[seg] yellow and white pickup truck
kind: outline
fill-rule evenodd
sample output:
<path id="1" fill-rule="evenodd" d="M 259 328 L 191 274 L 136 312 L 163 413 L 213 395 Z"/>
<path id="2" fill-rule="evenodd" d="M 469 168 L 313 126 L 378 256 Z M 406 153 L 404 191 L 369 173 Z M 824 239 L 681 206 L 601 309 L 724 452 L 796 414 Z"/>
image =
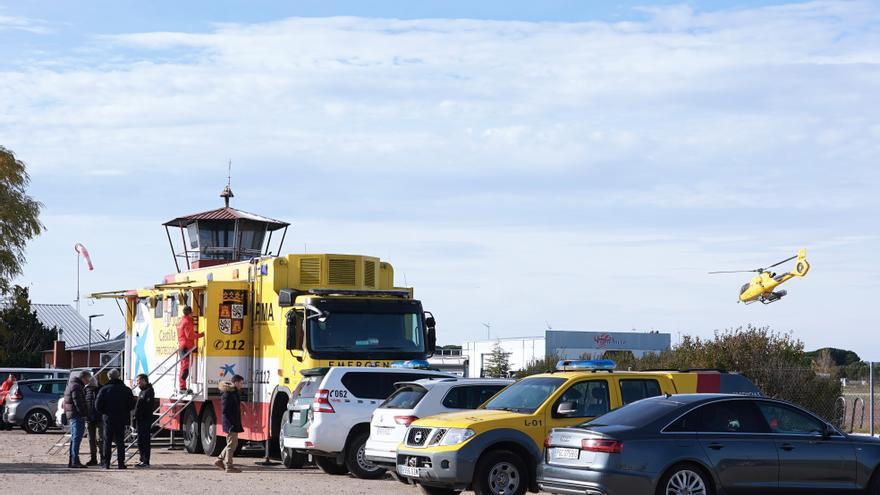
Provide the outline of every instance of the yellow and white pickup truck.
<path id="1" fill-rule="evenodd" d="M 505 388 L 476 410 L 438 415 L 420 419 L 412 423 L 397 451 L 397 471 L 400 476 L 418 484 L 429 495 L 447 495 L 471 488 L 477 495 L 520 495 L 527 491 L 538 492 L 534 471 L 542 458 L 544 440 L 551 429 L 579 424 L 634 401 L 663 394 L 710 392 L 722 392 L 761 395 L 753 383 L 741 375 L 714 370 L 675 370 L 640 372 L 615 372 L 613 360 L 559 361 L 556 371 L 527 377 Z"/>

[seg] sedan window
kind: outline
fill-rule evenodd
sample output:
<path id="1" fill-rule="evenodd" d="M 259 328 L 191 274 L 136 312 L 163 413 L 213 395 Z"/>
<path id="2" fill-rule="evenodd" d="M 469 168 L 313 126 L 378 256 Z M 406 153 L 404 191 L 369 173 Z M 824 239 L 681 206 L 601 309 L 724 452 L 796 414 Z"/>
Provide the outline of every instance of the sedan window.
<path id="1" fill-rule="evenodd" d="M 718 433 L 766 433 L 768 429 L 766 424 L 752 402 L 747 400 L 724 400 L 701 406 L 680 418 L 666 428 L 666 432 L 695 432 Z"/>
<path id="2" fill-rule="evenodd" d="M 781 404 L 766 402 L 758 402 L 758 406 L 772 433 L 789 434 L 811 434 L 822 433 L 825 429 L 825 424 L 818 419 L 802 411 Z"/>

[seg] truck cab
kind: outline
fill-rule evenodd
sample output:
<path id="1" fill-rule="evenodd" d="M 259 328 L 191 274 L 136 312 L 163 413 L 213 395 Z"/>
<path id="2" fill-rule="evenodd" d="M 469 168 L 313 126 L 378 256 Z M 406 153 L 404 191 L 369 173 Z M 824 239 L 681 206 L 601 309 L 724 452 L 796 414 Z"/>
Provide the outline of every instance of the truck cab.
<path id="1" fill-rule="evenodd" d="M 559 361 L 556 371 L 527 377 L 504 389 L 477 410 L 439 415 L 418 420 L 412 423 L 397 453 L 397 473 L 420 485 L 424 492 L 431 494 L 470 489 L 478 495 L 495 494 L 521 494 L 528 490 L 538 492 L 534 471 L 542 458 L 544 440 L 551 429 L 579 424 L 636 400 L 659 395 L 713 390 L 699 390 L 700 383 L 705 389 L 721 383 L 719 371 L 616 372 L 612 360 L 592 361 Z M 742 389 L 745 378 L 730 374 L 740 379 L 724 381 Z M 739 393 L 758 392 L 753 386 Z M 701 374 L 708 375 L 708 379 L 699 378 Z"/>

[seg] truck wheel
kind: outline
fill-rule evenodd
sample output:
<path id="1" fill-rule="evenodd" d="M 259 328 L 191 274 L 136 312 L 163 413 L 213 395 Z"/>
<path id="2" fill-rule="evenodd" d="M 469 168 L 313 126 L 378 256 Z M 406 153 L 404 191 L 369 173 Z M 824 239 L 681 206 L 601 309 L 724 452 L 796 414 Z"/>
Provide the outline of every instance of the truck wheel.
<path id="1" fill-rule="evenodd" d="M 348 470 L 345 464 L 338 464 L 335 459 L 332 457 L 314 456 L 314 461 L 320 470 L 327 474 L 334 475 L 343 475 L 348 473 Z"/>
<path id="2" fill-rule="evenodd" d="M 281 458 L 285 467 L 289 469 L 301 469 L 305 464 L 307 459 L 307 455 L 296 452 L 290 448 L 282 448 L 281 453 Z"/>
<path id="3" fill-rule="evenodd" d="M 183 441 L 185 450 L 189 453 L 202 453 L 202 448 L 200 434 L 200 423 L 196 414 L 194 406 L 190 404 L 183 413 L 183 418 L 181 426 L 183 435 Z"/>
<path id="4" fill-rule="evenodd" d="M 452 489 L 441 487 L 428 486 L 420 484 L 419 483 L 419 487 L 422 493 L 426 495 L 456 495 L 460 493 L 460 491 Z"/>
<path id="5" fill-rule="evenodd" d="M 527 466 L 515 453 L 505 450 L 496 450 L 488 453 L 481 458 L 475 470 L 473 485 L 475 495 L 523 495 L 529 487 L 529 477 Z"/>
<path id="6" fill-rule="evenodd" d="M 202 446 L 205 454 L 212 457 L 219 455 L 222 451 L 226 444 L 226 438 L 217 434 L 218 427 L 213 407 L 210 403 L 206 403 L 202 413 L 202 419 L 200 427 L 201 439 Z"/>
<path id="7" fill-rule="evenodd" d="M 356 434 L 349 443 L 345 455 L 345 463 L 349 471 L 356 477 L 362 479 L 378 479 L 383 478 L 387 470 L 367 460 L 365 456 L 365 445 L 369 436 L 368 432 Z"/>
<path id="8" fill-rule="evenodd" d="M 49 413 L 40 409 L 29 411 L 24 418 L 22 426 L 25 431 L 30 434 L 40 434 L 45 433 L 50 425 L 50 420 Z"/>

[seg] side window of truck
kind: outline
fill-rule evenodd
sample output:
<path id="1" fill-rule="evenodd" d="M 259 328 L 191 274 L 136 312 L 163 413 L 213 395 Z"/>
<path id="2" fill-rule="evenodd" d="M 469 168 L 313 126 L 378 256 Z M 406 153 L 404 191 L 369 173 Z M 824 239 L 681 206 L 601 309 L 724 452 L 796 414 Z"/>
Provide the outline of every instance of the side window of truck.
<path id="1" fill-rule="evenodd" d="M 576 383 L 563 393 L 552 409 L 555 411 L 559 404 L 566 402 L 574 402 L 576 405 L 577 413 L 569 417 L 595 417 L 604 414 L 610 410 L 608 384 L 606 380 L 589 380 Z"/>
<path id="2" fill-rule="evenodd" d="M 619 382 L 622 400 L 622 406 L 642 399 L 661 395 L 660 385 L 656 379 L 621 379 Z"/>

